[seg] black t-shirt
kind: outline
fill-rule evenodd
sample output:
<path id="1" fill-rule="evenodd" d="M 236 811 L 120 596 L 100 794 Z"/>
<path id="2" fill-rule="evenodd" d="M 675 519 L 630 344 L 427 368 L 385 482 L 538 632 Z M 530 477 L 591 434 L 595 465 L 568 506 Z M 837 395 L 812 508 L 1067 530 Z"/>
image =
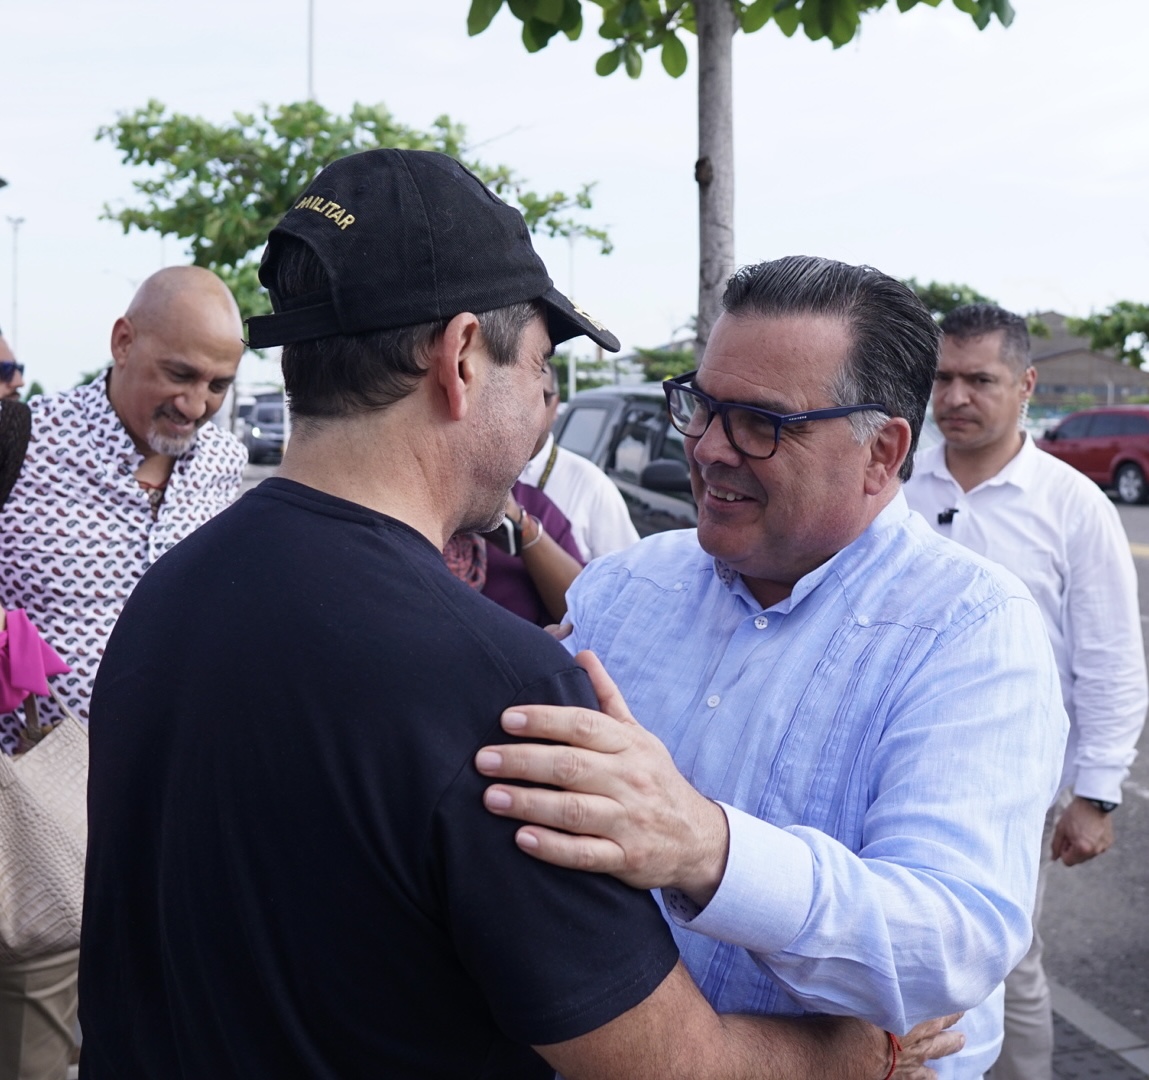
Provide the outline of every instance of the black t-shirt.
<path id="1" fill-rule="evenodd" d="M 405 525 L 352 503 L 279 479 L 266 482 L 161 558 L 136 587 L 111 638 L 96 680 L 91 712 L 90 831 L 80 981 L 85 1076 L 88 1080 L 547 1076 L 550 1071 L 528 1045 L 562 1041 L 595 1029 L 646 998 L 673 967 L 677 953 L 653 899 L 604 876 L 559 870 L 527 857 L 513 845 L 514 824 L 486 812 L 472 755 L 485 743 L 507 741 L 497 721 L 512 703 L 595 703 L 588 682 L 553 639 L 452 578 L 434 545 Z"/>

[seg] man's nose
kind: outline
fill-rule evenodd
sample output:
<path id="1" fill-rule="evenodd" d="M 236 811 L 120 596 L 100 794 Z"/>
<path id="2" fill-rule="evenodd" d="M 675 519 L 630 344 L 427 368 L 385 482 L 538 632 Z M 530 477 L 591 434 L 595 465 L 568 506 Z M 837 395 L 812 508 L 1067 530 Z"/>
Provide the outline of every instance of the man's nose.
<path id="1" fill-rule="evenodd" d="M 206 388 L 197 386 L 184 390 L 175 400 L 176 407 L 188 420 L 195 421 L 204 416 L 208 407 L 208 392 Z"/>
<path id="2" fill-rule="evenodd" d="M 937 384 L 936 392 L 943 403 L 949 406 L 965 404 L 969 399 L 968 389 L 961 380 L 953 379 L 948 382 Z"/>
<path id="3" fill-rule="evenodd" d="M 696 441 L 693 452 L 696 461 L 703 464 L 719 462 L 731 465 L 736 465 L 742 462 L 742 455 L 731 443 L 726 434 L 722 418 L 715 412 L 711 416 L 707 427 L 701 436 Z"/>

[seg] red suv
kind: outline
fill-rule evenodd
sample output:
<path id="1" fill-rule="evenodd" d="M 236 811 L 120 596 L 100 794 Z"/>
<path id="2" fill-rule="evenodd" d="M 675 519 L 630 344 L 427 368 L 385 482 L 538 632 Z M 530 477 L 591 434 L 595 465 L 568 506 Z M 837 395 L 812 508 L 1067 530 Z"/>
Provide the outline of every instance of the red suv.
<path id="1" fill-rule="evenodd" d="M 1149 498 L 1149 406 L 1131 405 L 1092 408 L 1069 415 L 1036 443 L 1040 448 L 1065 461 L 1105 488 L 1114 488 L 1121 503 L 1145 503 Z"/>

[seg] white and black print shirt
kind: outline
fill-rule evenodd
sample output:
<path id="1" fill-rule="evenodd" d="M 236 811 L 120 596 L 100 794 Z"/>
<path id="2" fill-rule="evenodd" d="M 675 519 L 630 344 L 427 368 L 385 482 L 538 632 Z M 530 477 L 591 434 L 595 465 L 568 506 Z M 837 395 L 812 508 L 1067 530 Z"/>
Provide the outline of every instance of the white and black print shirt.
<path id="1" fill-rule="evenodd" d="M 0 607 L 25 609 L 42 636 L 72 668 L 71 673 L 52 678 L 58 693 L 81 720 L 87 721 L 90 692 L 105 644 L 128 596 L 146 569 L 169 549 L 229 504 L 237 494 L 248 454 L 239 441 L 213 424 L 204 424 L 192 449 L 177 459 L 155 517 L 147 493 L 133 477 L 143 459 L 109 403 L 104 376 L 90 384 L 49 397 L 32 399 L 32 436 L 21 473 L 0 514 Z M 22 719 L 18 712 L 0 716 L 0 750 L 11 754 Z M 55 702 L 41 701 L 43 718 L 56 720 Z M 178 605 L 173 607 L 172 619 L 179 620 Z"/>

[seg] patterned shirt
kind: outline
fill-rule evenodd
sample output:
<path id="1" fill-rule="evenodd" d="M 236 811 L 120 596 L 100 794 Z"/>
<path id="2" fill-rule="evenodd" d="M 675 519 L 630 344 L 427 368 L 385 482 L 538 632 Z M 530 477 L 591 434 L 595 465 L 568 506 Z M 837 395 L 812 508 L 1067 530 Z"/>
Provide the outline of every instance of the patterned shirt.
<path id="1" fill-rule="evenodd" d="M 1067 729 L 1056 669 L 1039 610 L 1014 576 L 931 532 L 899 494 L 858 539 L 800 580 L 786 599 L 763 610 L 738 574 L 700 549 L 694 531 L 665 532 L 587 566 L 568 593 L 574 632 L 564 645 L 597 652 L 637 718 L 664 742 L 682 773 L 701 793 L 723 804 L 730 826 L 729 858 L 718 892 L 702 911 L 671 889 L 663 892 L 684 963 L 718 1012 L 850 1014 L 901 1033 L 923 1019 L 965 1009 L 966 1050 L 935 1065 L 942 1080 L 978 1078 L 996 1058 L 1003 1028 L 999 984 L 1028 948 L 1042 822 L 1056 786 Z"/>
<path id="2" fill-rule="evenodd" d="M 192 450 L 177 458 L 156 515 L 134 475 L 143 459 L 108 400 L 104 376 L 83 387 L 31 400 L 32 436 L 20 476 L 0 513 L 0 607 L 25 609 L 44 639 L 73 667 L 71 673 L 52 679 L 57 692 L 82 721 L 87 721 L 90 690 L 110 632 L 136 582 L 155 560 L 232 501 L 241 481 L 247 453 L 237 439 L 210 423 L 201 428 Z M 22 720 L 18 712 L 0 716 L 0 751 L 13 752 Z M 41 702 L 42 718 L 58 719 L 54 701 Z"/>

